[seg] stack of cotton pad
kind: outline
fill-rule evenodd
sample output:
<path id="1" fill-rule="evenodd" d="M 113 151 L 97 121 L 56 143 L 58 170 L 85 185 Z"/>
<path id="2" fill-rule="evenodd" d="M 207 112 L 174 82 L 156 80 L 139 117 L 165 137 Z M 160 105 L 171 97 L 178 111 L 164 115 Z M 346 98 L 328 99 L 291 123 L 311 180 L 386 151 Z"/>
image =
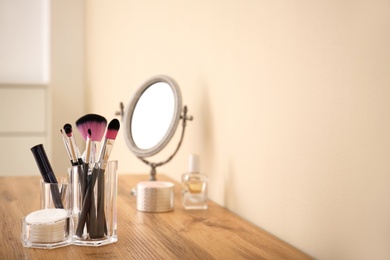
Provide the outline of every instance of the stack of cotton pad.
<path id="1" fill-rule="evenodd" d="M 68 238 L 69 232 L 69 215 L 67 211 L 63 209 L 44 209 L 33 212 L 26 216 L 25 220 L 25 224 L 29 227 L 29 238 L 30 242 L 35 243 L 52 243 L 59 242 L 64 240 Z"/>
<path id="2" fill-rule="evenodd" d="M 165 212 L 173 210 L 174 202 L 174 193 L 173 189 L 175 184 L 169 182 L 155 181 L 144 181 L 137 184 L 137 210 L 147 212 Z"/>

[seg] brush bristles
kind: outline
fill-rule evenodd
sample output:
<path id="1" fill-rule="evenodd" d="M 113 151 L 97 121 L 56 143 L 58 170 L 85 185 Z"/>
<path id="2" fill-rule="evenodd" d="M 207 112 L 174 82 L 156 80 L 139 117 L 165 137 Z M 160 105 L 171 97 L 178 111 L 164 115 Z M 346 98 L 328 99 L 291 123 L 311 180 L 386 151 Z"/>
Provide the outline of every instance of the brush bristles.
<path id="1" fill-rule="evenodd" d="M 118 119 L 112 119 L 107 128 L 106 135 L 105 137 L 108 139 L 110 139 L 115 140 L 118 133 L 120 127 L 120 123 Z"/>
<path id="2" fill-rule="evenodd" d="M 72 135 L 72 126 L 69 124 L 65 124 L 64 127 L 63 126 L 65 132 L 68 137 L 71 137 Z"/>
<path id="3" fill-rule="evenodd" d="M 83 136 L 84 140 L 86 140 L 88 133 L 88 128 L 93 133 L 92 140 L 93 141 L 101 141 L 102 138 L 105 132 L 105 127 L 106 129 L 107 122 L 105 118 L 99 115 L 95 114 L 87 114 L 76 121 L 76 125 L 82 136 Z"/>

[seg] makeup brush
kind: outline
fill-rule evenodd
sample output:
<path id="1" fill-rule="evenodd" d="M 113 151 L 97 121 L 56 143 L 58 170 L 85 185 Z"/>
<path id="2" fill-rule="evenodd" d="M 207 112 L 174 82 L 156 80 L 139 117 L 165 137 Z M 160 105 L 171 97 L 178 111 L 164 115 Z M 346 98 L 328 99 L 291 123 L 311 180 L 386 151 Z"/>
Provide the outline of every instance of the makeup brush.
<path id="1" fill-rule="evenodd" d="M 105 137 L 101 148 L 99 157 L 98 162 L 102 162 L 103 161 L 108 162 L 109 157 L 117 135 L 120 127 L 120 123 L 118 119 L 112 119 L 108 125 Z"/>
<path id="2" fill-rule="evenodd" d="M 91 185 L 87 183 L 90 182 L 88 176 L 90 163 L 94 163 L 95 159 L 96 143 L 101 141 L 106 127 L 107 123 L 106 119 L 102 116 L 97 114 L 86 114 L 78 119 L 76 122 L 76 126 L 83 138 L 86 142 L 86 148 L 82 156 L 84 160 L 83 169 L 83 175 L 81 179 L 82 191 L 83 202 L 87 195 L 87 188 Z M 84 208 L 87 205 L 83 205 Z"/>
<path id="3" fill-rule="evenodd" d="M 107 120 L 102 116 L 97 114 L 88 114 L 76 120 L 76 125 L 82 136 L 83 136 L 84 140 L 86 140 L 88 132 L 88 128 L 89 129 L 93 132 L 91 150 L 92 148 L 91 157 L 91 162 L 95 162 L 96 144 L 96 142 L 100 142 L 103 136 L 106 129 L 107 124 Z"/>
<path id="4" fill-rule="evenodd" d="M 104 184 L 104 173 L 106 166 L 108 160 L 118 132 L 120 127 L 120 123 L 117 119 L 113 119 L 108 126 L 103 144 L 101 148 L 99 159 L 101 166 L 97 165 L 93 168 L 90 181 L 87 190 L 81 213 L 76 231 L 76 235 L 81 237 L 87 217 L 89 212 L 90 230 L 89 234 L 91 238 L 99 238 L 103 237 L 107 229 L 105 220 L 104 207 L 104 198 L 105 200 L 104 191 L 105 193 Z M 95 186 L 96 181 L 98 181 L 97 193 L 98 195 L 98 206 L 96 209 L 94 194 L 93 190 Z"/>
<path id="5" fill-rule="evenodd" d="M 91 196 L 93 192 L 94 191 L 90 189 L 92 185 L 92 189 L 93 187 L 92 181 L 93 177 L 89 183 L 88 181 L 89 161 L 91 141 L 91 136 L 92 134 L 91 129 L 87 129 L 86 146 L 86 153 L 85 162 L 83 165 L 83 174 L 80 178 L 82 195 L 82 207 L 79 218 L 76 231 L 76 235 L 80 237 L 82 236 L 84 228 L 91 205 Z"/>
<path id="6" fill-rule="evenodd" d="M 60 133 L 61 133 L 64 145 L 70 161 L 73 167 L 73 165 L 74 165 L 71 151 L 69 143 L 62 130 L 63 129 L 60 129 Z"/>
<path id="7" fill-rule="evenodd" d="M 97 204 L 98 202 L 97 211 L 97 236 L 102 238 L 107 229 L 104 208 L 105 193 L 104 178 L 104 172 L 115 141 L 117 135 L 120 127 L 120 122 L 116 119 L 112 119 L 108 125 L 105 137 L 102 145 L 98 162 L 101 163 L 100 169 L 98 173 L 98 193 Z"/>
<path id="8" fill-rule="evenodd" d="M 82 164 L 82 160 L 81 157 L 80 152 L 73 134 L 72 128 L 71 124 L 67 123 L 63 127 L 67 137 L 68 137 L 69 148 L 72 156 L 72 159 L 73 165 L 77 165 Z"/>

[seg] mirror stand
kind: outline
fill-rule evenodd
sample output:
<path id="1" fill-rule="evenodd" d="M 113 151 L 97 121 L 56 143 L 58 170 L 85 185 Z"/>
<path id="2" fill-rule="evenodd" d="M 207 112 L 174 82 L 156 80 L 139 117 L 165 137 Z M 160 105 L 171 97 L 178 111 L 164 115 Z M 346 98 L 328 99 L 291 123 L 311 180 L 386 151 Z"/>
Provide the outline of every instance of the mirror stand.
<path id="1" fill-rule="evenodd" d="M 166 160 L 158 163 L 154 163 L 147 160 L 141 157 L 137 156 L 137 158 L 138 158 L 146 164 L 151 167 L 150 176 L 150 181 L 156 181 L 156 167 L 162 166 L 163 165 L 167 163 L 175 156 L 179 149 L 182 143 L 184 136 L 187 120 L 192 121 L 194 117 L 190 116 L 187 116 L 187 110 L 188 112 L 187 106 L 184 106 L 182 115 L 180 115 L 180 119 L 182 120 L 182 129 L 180 139 L 178 144 L 175 150 L 171 156 Z"/>
<path id="2" fill-rule="evenodd" d="M 150 78 L 143 83 L 133 94 L 129 102 L 126 110 L 124 110 L 124 106 L 122 102 L 120 104 L 120 111 L 115 114 L 121 116 L 124 123 L 124 137 L 127 145 L 135 156 L 151 168 L 149 181 L 156 181 L 156 168 L 169 162 L 177 153 L 183 141 L 186 126 L 188 120 L 193 120 L 193 116 L 187 116 L 187 107 L 182 105 L 181 91 L 175 80 L 168 76 L 164 75 L 158 75 Z M 178 127 L 180 120 L 182 120 L 182 129 L 179 142 L 172 155 L 165 160 L 160 162 L 151 162 L 146 159 L 160 152 L 170 141 Z"/>

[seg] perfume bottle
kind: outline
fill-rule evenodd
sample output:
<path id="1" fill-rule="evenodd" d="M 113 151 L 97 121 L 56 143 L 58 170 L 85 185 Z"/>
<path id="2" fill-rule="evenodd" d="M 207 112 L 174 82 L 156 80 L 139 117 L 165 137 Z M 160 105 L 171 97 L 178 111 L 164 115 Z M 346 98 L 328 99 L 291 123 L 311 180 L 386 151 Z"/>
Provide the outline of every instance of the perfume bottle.
<path id="1" fill-rule="evenodd" d="M 190 154 L 188 164 L 188 172 L 182 174 L 182 204 L 185 209 L 207 209 L 208 205 L 207 204 L 207 185 L 208 181 L 207 176 L 200 173 L 199 161 L 199 157 L 194 154 Z"/>

